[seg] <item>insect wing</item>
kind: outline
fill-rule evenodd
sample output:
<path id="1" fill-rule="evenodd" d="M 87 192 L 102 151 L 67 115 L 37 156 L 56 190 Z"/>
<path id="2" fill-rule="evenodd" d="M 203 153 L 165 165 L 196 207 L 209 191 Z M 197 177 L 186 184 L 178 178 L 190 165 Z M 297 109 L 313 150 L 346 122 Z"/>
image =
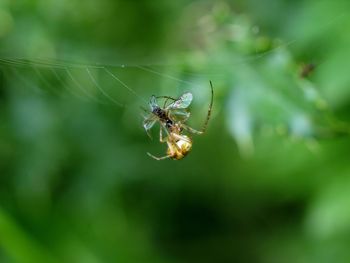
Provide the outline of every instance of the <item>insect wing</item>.
<path id="1" fill-rule="evenodd" d="M 180 98 L 172 103 L 166 108 L 169 109 L 184 109 L 188 108 L 192 101 L 193 97 L 192 93 L 188 92 L 180 96 Z"/>
<path id="2" fill-rule="evenodd" d="M 157 100 L 155 96 L 153 94 L 152 96 L 149 103 L 150 107 L 152 110 L 158 107 L 159 107 L 157 103 Z"/>
<path id="3" fill-rule="evenodd" d="M 153 127 L 157 120 L 157 119 L 152 116 L 147 118 L 146 118 L 143 123 L 144 130 L 145 129 L 148 133 L 148 129 L 149 130 Z"/>

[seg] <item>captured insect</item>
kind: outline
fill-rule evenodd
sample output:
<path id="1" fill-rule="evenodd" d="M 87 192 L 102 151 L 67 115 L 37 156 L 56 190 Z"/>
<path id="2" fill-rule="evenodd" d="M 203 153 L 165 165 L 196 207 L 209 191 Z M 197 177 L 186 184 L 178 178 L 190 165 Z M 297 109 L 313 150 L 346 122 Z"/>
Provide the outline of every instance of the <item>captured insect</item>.
<path id="1" fill-rule="evenodd" d="M 151 137 L 149 131 L 157 121 L 160 125 L 160 143 L 167 143 L 167 155 L 162 157 L 157 157 L 147 152 L 148 155 L 156 160 L 170 159 L 179 160 L 185 157 L 192 149 L 192 140 L 190 136 L 183 134 L 185 132 L 192 134 L 203 134 L 206 130 L 211 114 L 214 94 L 212 82 L 210 80 L 211 98 L 207 114 L 206 120 L 201 130 L 196 130 L 187 125 L 186 122 L 190 116 L 188 109 L 193 99 L 192 93 L 188 92 L 185 93 L 176 99 L 168 96 L 151 96 L 149 104 L 151 110 L 143 122 L 143 126 L 149 136 Z M 157 99 L 165 99 L 163 107 L 160 107 L 157 102 Z M 163 138 L 163 132 L 167 135 Z"/>

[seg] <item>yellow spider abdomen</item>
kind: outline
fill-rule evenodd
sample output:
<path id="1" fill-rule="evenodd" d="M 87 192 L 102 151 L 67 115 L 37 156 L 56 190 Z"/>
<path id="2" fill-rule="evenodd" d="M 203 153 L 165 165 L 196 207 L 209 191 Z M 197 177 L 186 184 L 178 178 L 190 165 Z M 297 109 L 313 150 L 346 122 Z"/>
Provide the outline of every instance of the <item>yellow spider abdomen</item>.
<path id="1" fill-rule="evenodd" d="M 192 142 L 190 138 L 188 136 L 182 135 L 182 139 L 178 139 L 174 142 L 168 144 L 168 148 L 167 153 L 172 159 L 179 160 L 185 157 L 190 151 L 192 147 Z"/>

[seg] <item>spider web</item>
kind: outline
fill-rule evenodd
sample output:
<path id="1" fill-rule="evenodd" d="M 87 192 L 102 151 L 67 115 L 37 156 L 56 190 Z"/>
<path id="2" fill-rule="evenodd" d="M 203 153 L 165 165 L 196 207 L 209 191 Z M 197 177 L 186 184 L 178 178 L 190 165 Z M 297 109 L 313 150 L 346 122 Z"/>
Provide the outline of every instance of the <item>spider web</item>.
<path id="1" fill-rule="evenodd" d="M 65 91 L 72 96 L 85 101 L 92 101 L 103 104 L 107 104 L 111 103 L 120 107 L 125 107 L 127 103 L 122 99 L 119 91 L 126 91 L 131 95 L 142 103 L 147 103 L 150 96 L 153 91 L 145 92 L 145 85 L 130 80 L 130 76 L 124 76 L 126 71 L 133 75 L 131 79 L 140 74 L 146 75 L 154 83 L 158 83 L 162 80 L 167 79 L 166 84 L 171 87 L 166 89 L 172 93 L 171 89 L 175 89 L 178 96 L 182 94 L 178 91 L 180 85 L 182 89 L 197 89 L 202 88 L 204 80 L 212 80 L 215 86 L 216 79 L 219 81 L 225 77 L 225 68 L 229 67 L 236 68 L 249 63 L 254 63 L 273 55 L 284 49 L 292 48 L 304 40 L 299 38 L 293 38 L 295 39 L 278 44 L 267 51 L 261 52 L 256 51 L 256 54 L 239 57 L 222 66 L 218 63 L 215 63 L 215 69 L 206 67 L 203 72 L 186 71 L 176 64 L 170 63 L 160 65 L 154 64 L 139 64 L 131 65 L 127 64 L 111 65 L 100 63 L 87 63 L 71 62 L 52 59 L 32 59 L 8 57 L 3 56 L 0 60 L 0 64 L 7 74 L 18 82 L 19 85 L 29 86 L 39 92 L 52 93 L 62 97 L 62 91 L 56 86 L 61 85 Z M 320 32 L 325 32 L 341 22 L 345 15 L 343 12 L 324 24 L 320 26 Z M 101 84 L 101 79 L 106 81 L 111 84 L 106 87 L 105 82 Z M 318 61 L 317 67 L 326 62 L 325 61 Z"/>
<path id="2" fill-rule="evenodd" d="M 249 65 L 262 64 L 271 58 L 275 58 L 284 53 L 294 49 L 298 50 L 298 45 L 303 45 L 303 36 L 285 42 L 279 41 L 265 51 L 256 50 L 251 54 L 245 54 L 238 51 L 227 61 L 221 62 L 222 55 L 215 52 L 208 53 L 208 59 L 202 63 L 199 68 L 188 66 L 190 60 L 177 62 L 138 64 L 122 64 L 90 63 L 52 59 L 32 59 L 8 57 L 3 56 L 0 60 L 0 64 L 6 75 L 15 86 L 22 86 L 42 95 L 47 95 L 67 99 L 75 98 L 81 101 L 125 108 L 146 105 L 151 95 L 164 95 L 176 97 L 187 91 L 191 91 L 199 101 L 209 101 L 209 79 L 213 82 L 214 86 L 220 94 L 220 86 L 231 85 L 227 81 L 227 76 L 233 73 L 238 68 L 245 67 Z M 228 99 L 233 107 L 228 110 L 233 114 L 228 114 L 229 121 L 233 135 L 240 146 L 244 155 L 248 155 L 252 150 L 252 129 L 248 120 L 250 115 L 245 108 L 245 103 L 236 100 L 245 100 L 240 92 L 235 91 Z M 328 33 L 340 24 L 346 15 L 341 13 L 318 27 L 320 34 Z M 328 61 L 326 57 L 324 61 L 317 61 L 318 68 Z M 275 100 L 280 100 L 289 105 L 291 101 L 281 100 L 278 94 Z M 315 93 L 320 96 L 319 92 L 313 88 L 307 92 Z M 202 105 L 203 112 L 206 105 Z M 312 49 L 318 49 L 315 45 Z M 215 107 L 220 109 L 220 105 Z"/>

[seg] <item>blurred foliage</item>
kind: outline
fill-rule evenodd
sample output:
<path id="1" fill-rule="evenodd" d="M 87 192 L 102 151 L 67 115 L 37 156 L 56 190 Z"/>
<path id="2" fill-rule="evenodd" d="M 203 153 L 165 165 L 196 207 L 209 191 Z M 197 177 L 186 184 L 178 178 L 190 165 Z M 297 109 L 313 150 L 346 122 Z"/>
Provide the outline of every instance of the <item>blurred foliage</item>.
<path id="1" fill-rule="evenodd" d="M 349 131 L 350 76 L 348 69 L 350 36 L 348 32 L 350 3 L 344 0 L 322 1 L 256 1 L 195 1 L 59 0 L 1 0 L 0 8 L 0 262 L 273 262 L 349 262 L 350 206 L 350 168 L 346 161 L 350 144 Z M 146 151 L 163 157 L 167 147 L 157 141 L 158 132 L 155 128 L 151 142 L 142 128 L 141 106 L 146 107 L 151 94 L 175 96 L 190 90 L 194 95 L 190 124 L 198 128 L 204 120 L 210 98 L 209 79 L 214 83 L 215 93 L 213 114 L 206 134 L 194 137 L 193 151 L 183 160 L 158 162 L 148 157 Z"/>

